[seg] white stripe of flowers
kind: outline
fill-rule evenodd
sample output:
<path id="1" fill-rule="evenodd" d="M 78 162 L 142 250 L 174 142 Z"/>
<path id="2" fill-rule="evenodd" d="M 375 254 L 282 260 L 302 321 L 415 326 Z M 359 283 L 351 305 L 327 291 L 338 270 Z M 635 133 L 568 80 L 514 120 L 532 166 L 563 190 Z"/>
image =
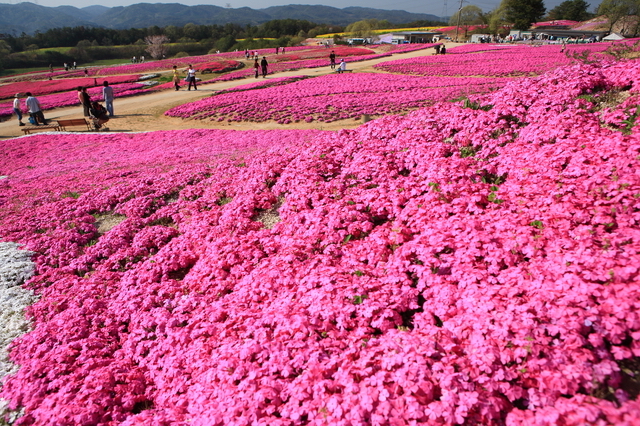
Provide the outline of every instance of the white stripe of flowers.
<path id="1" fill-rule="evenodd" d="M 37 299 L 33 292 L 25 289 L 20 286 L 33 275 L 36 266 L 31 260 L 32 253 L 21 249 L 19 244 L 10 242 L 0 242 L 0 390 L 4 379 L 8 375 L 16 372 L 18 367 L 10 362 L 8 349 L 12 341 L 29 331 L 30 325 L 24 314 L 25 308 L 34 303 Z M 7 402 L 0 399 L 0 425 L 5 424 L 5 416 L 7 416 L 8 424 L 12 424 L 18 413 L 9 413 L 7 409 Z"/>

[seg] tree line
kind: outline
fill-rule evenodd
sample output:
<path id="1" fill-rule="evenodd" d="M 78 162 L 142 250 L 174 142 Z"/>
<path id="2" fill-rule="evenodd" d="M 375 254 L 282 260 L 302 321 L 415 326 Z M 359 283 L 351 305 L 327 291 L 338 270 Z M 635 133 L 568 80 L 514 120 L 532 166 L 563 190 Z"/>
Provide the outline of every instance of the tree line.
<path id="1" fill-rule="evenodd" d="M 305 20 L 286 19 L 270 21 L 260 25 L 242 25 L 230 23 L 223 25 L 205 25 L 187 24 L 181 28 L 177 26 L 138 28 L 120 30 L 85 26 L 56 28 L 31 35 L 24 33 L 19 36 L 7 35 L 0 38 L 0 69 L 45 66 L 67 62 L 88 62 L 93 60 L 126 58 L 144 55 L 147 48 L 146 40 L 150 37 L 164 36 L 169 44 L 167 48 L 167 56 L 181 56 L 205 54 L 211 51 L 227 51 L 235 49 L 253 49 L 276 46 L 289 46 L 299 42 L 302 37 L 312 37 L 333 31 L 342 31 L 344 27 L 320 25 Z M 68 51 L 46 49 L 70 47 Z"/>
<path id="2" fill-rule="evenodd" d="M 304 39 L 326 34 L 343 32 L 345 28 L 337 25 L 317 24 L 306 20 L 290 19 L 282 19 L 269 21 L 259 25 L 242 25 L 231 23 L 223 25 L 197 25 L 191 23 L 181 27 L 171 25 L 165 27 L 153 26 L 146 28 L 134 28 L 121 30 L 83 26 L 56 28 L 31 35 L 24 33 L 19 36 L 8 35 L 0 36 L 0 68 L 46 67 L 50 64 L 59 64 L 76 61 L 82 63 L 103 59 L 115 59 L 139 57 L 149 50 L 150 40 L 162 40 L 165 45 L 161 51 L 169 57 L 205 54 L 210 52 L 265 48 L 281 46 L 285 47 L 295 45 Z M 375 29 L 391 28 L 388 21 L 366 20 L 351 26 Z M 400 25 L 412 26 L 442 25 L 442 22 L 418 21 Z M 66 47 L 71 49 L 65 50 L 53 50 Z"/>
<path id="3" fill-rule="evenodd" d="M 523 30 L 528 30 L 533 23 L 543 21 L 568 20 L 582 22 L 598 16 L 605 16 L 608 20 L 609 32 L 618 27 L 625 35 L 632 36 L 640 35 L 640 0 L 603 0 L 594 13 L 589 12 L 590 5 L 584 0 L 567 0 L 547 12 L 543 0 L 502 0 L 497 8 L 487 13 L 485 13 L 476 5 L 467 5 L 456 12 L 449 21 L 450 25 L 458 25 L 464 32 L 465 39 L 470 26 L 485 25 L 482 31 L 497 35 L 503 35 L 508 34 L 510 29 Z"/>

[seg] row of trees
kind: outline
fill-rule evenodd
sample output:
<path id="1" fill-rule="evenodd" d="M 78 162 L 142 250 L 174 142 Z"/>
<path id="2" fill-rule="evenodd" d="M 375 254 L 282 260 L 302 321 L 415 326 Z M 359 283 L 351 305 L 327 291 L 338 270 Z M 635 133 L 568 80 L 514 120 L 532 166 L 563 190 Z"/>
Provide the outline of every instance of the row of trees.
<path id="1" fill-rule="evenodd" d="M 634 36 L 640 34 L 640 0 L 603 0 L 595 14 L 588 12 L 590 5 L 584 0 L 566 0 L 547 13 L 543 0 L 502 0 L 498 8 L 485 14 L 478 6 L 470 5 L 463 7 L 450 18 L 450 25 L 459 25 L 465 32 L 465 39 L 470 26 L 479 25 L 487 25 L 489 33 L 496 34 L 507 32 L 509 28 L 520 30 L 526 30 L 530 28 L 532 23 L 540 21 L 568 20 L 577 21 L 584 21 L 600 15 L 607 17 L 610 31 L 617 27 L 623 33 Z"/>
<path id="2" fill-rule="evenodd" d="M 51 29 L 42 33 L 38 32 L 33 35 L 23 34 L 18 37 L 8 35 L 0 40 L 0 68 L 18 68 L 34 66 L 45 66 L 76 61 L 84 63 L 94 60 L 128 58 L 154 52 L 150 56 L 166 57 L 203 54 L 213 51 L 227 51 L 235 49 L 253 49 L 280 46 L 288 46 L 298 43 L 302 37 L 312 37 L 334 31 L 339 32 L 344 28 L 336 26 L 319 25 L 305 20 L 286 19 L 270 21 L 257 26 L 249 25 L 243 26 L 231 23 L 223 25 L 202 25 L 188 24 L 182 27 L 172 26 L 122 30 L 88 27 L 68 27 Z M 56 47 L 72 47 L 64 53 Z"/>
<path id="3" fill-rule="evenodd" d="M 76 47 L 79 41 L 89 41 L 94 46 L 131 45 L 150 36 L 165 35 L 171 43 L 181 43 L 209 41 L 216 41 L 222 38 L 231 36 L 235 39 L 257 38 L 279 38 L 285 36 L 298 36 L 303 35 L 313 37 L 320 34 L 343 31 L 343 27 L 320 25 L 304 20 L 286 19 L 270 21 L 257 26 L 250 25 L 242 26 L 238 24 L 228 23 L 224 25 L 205 25 L 187 24 L 181 27 L 171 25 L 163 28 L 156 26 L 145 28 L 135 28 L 123 30 L 80 26 L 74 27 L 54 28 L 42 33 L 37 32 L 33 35 L 23 34 L 18 37 L 8 35 L 3 38 L 14 52 L 26 51 L 31 45 L 40 48 L 67 47 Z"/>

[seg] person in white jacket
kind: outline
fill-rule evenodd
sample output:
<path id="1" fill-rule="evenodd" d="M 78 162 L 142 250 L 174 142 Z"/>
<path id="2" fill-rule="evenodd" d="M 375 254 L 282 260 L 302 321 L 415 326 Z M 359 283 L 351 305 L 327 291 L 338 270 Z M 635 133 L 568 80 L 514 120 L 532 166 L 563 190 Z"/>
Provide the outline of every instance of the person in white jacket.
<path id="1" fill-rule="evenodd" d="M 346 71 L 346 63 L 344 59 L 341 59 L 337 73 L 341 73 L 345 71 Z"/>
<path id="2" fill-rule="evenodd" d="M 47 123 L 41 109 L 41 106 L 37 98 L 33 96 L 30 92 L 27 92 L 26 106 L 27 106 L 30 116 L 35 121 L 35 125 L 41 124 L 46 125 Z"/>
<path id="3" fill-rule="evenodd" d="M 20 93 L 17 93 L 13 102 L 13 109 L 19 121 L 19 126 L 25 126 L 25 123 L 22 122 L 22 113 L 20 103 Z"/>

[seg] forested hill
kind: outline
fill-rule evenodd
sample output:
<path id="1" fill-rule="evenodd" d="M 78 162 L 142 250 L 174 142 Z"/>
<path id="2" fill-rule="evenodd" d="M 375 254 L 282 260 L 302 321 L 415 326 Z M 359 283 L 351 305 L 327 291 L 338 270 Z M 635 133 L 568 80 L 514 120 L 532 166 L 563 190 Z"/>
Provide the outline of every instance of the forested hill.
<path id="1" fill-rule="evenodd" d="M 17 36 L 24 32 L 31 35 L 38 31 L 43 32 L 52 28 L 81 26 L 94 26 L 115 29 L 144 28 L 152 26 L 164 27 L 168 25 L 183 26 L 188 23 L 203 25 L 234 23 L 243 25 L 250 24 L 254 25 L 277 19 L 301 19 L 320 24 L 339 25 L 344 26 L 359 20 L 370 19 L 386 20 L 393 24 L 399 24 L 422 20 L 440 20 L 436 15 L 412 13 L 400 10 L 386 10 L 357 7 L 350 7 L 342 9 L 318 5 L 299 5 L 277 6 L 264 9 L 238 8 L 226 8 L 210 5 L 189 6 L 178 4 L 157 4 L 141 3 L 128 6 L 111 8 L 95 5 L 80 9 L 70 6 L 46 7 L 26 2 L 17 4 L 0 4 L 0 33 Z"/>

